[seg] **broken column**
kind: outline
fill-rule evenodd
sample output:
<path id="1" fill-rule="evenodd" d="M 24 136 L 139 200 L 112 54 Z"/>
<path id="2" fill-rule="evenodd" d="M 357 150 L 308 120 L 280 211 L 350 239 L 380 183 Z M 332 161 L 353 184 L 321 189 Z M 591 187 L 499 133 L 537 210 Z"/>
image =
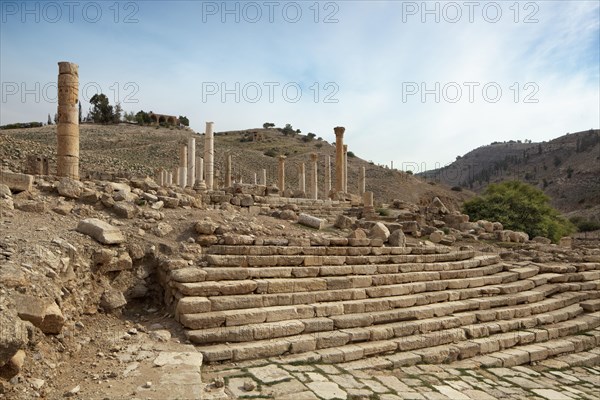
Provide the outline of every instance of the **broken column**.
<path id="1" fill-rule="evenodd" d="M 318 156 L 315 152 L 311 154 L 312 167 L 311 184 L 310 182 L 311 193 L 312 199 L 318 200 Z"/>
<path id="2" fill-rule="evenodd" d="M 364 166 L 360 168 L 359 179 L 359 186 L 358 191 L 359 189 L 359 195 L 363 196 L 362 195 L 365 193 L 366 183 L 365 172 L 365 168 Z"/>
<path id="3" fill-rule="evenodd" d="M 206 125 L 205 139 L 204 162 L 205 182 L 208 190 L 213 190 L 214 164 L 214 147 L 213 122 L 207 122 Z"/>
<path id="4" fill-rule="evenodd" d="M 171 172 L 166 172 L 166 185 L 169 186 L 173 185 L 173 176 Z"/>
<path id="5" fill-rule="evenodd" d="M 306 180 L 305 169 L 305 165 L 306 164 L 302 163 L 299 166 L 299 177 L 298 175 L 299 183 L 299 190 L 300 192 L 305 194 L 306 192 Z"/>
<path id="6" fill-rule="evenodd" d="M 280 155 L 278 159 L 279 159 L 278 178 L 278 187 L 280 191 L 280 194 L 283 195 L 283 191 L 285 190 L 285 162 L 286 156 L 282 155 Z"/>
<path id="7" fill-rule="evenodd" d="M 204 179 L 203 173 L 204 169 L 204 162 L 203 158 L 199 158 L 197 162 L 196 163 L 196 180 L 194 185 L 194 189 L 199 190 L 206 190 L 206 185 Z"/>
<path id="8" fill-rule="evenodd" d="M 79 86 L 78 69 L 78 65 L 70 62 L 59 62 L 58 89 L 58 107 L 57 138 L 57 175 L 74 179 L 79 179 L 79 120 L 78 97 Z"/>
<path id="9" fill-rule="evenodd" d="M 178 171 L 178 185 L 183 188 L 185 188 L 187 183 L 187 166 L 188 148 L 185 144 L 180 147 L 180 160 Z"/>
<path id="10" fill-rule="evenodd" d="M 363 194 L 363 200 L 364 204 L 363 206 L 362 217 L 365 218 L 372 218 L 376 216 L 374 208 L 373 192 L 368 191 L 370 192 L 365 191 Z"/>
<path id="11" fill-rule="evenodd" d="M 27 156 L 27 168 L 26 173 L 33 175 L 49 175 L 49 165 L 48 158 L 42 155 L 34 154 Z"/>
<path id="12" fill-rule="evenodd" d="M 334 130 L 336 137 L 336 159 L 335 163 L 336 175 L 336 192 L 343 192 L 344 188 L 344 168 L 344 160 L 343 139 L 345 128 L 343 127 L 335 127 Z"/>
<path id="13" fill-rule="evenodd" d="M 195 185 L 196 177 L 196 138 L 189 138 L 188 142 L 187 155 L 187 186 L 193 187 Z"/>
<path id="14" fill-rule="evenodd" d="M 232 156 L 228 154 L 227 158 L 225 176 L 225 187 L 228 188 L 232 186 Z"/>
<path id="15" fill-rule="evenodd" d="M 344 184 L 343 186 L 344 188 L 344 192 L 347 193 L 348 191 L 348 145 L 343 145 L 344 157 L 343 180 Z"/>
<path id="16" fill-rule="evenodd" d="M 261 182 L 260 184 L 266 186 L 267 184 L 267 171 L 266 169 L 262 169 Z"/>
<path id="17" fill-rule="evenodd" d="M 257 173 L 254 173 L 254 185 L 257 185 Z"/>

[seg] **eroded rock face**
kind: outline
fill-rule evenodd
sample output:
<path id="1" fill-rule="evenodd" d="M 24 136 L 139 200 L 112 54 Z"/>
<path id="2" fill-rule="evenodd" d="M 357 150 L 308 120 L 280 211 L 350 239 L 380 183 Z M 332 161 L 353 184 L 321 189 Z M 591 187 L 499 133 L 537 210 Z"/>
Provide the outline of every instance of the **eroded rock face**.
<path id="1" fill-rule="evenodd" d="M 27 332 L 26 328 L 24 324 L 14 311 L 7 309 L 3 309 L 0 313 L 0 366 L 6 364 L 17 352 L 20 349 L 26 345 L 28 341 Z"/>

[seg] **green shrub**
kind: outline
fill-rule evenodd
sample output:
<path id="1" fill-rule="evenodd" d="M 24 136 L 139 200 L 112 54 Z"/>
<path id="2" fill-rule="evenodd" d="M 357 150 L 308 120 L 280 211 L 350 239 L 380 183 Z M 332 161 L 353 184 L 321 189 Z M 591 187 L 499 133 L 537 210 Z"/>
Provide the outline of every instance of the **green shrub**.
<path id="1" fill-rule="evenodd" d="M 462 187 L 458 186 L 454 186 L 450 189 L 453 191 L 460 192 L 463 190 Z"/>
<path id="2" fill-rule="evenodd" d="M 263 153 L 265 156 L 272 157 L 276 157 L 278 153 L 277 153 L 276 149 L 272 148 L 270 149 L 269 149 Z"/>
<path id="3" fill-rule="evenodd" d="M 549 238 L 555 242 L 573 232 L 575 228 L 571 222 L 560 216 L 559 212 L 549 205 L 549 198 L 539 189 L 519 181 L 507 181 L 502 183 L 489 185 L 483 195 L 464 203 L 463 212 L 469 215 L 471 220 L 487 220 L 501 222 L 506 229 L 521 231 L 528 233 L 530 237 L 541 236 Z"/>

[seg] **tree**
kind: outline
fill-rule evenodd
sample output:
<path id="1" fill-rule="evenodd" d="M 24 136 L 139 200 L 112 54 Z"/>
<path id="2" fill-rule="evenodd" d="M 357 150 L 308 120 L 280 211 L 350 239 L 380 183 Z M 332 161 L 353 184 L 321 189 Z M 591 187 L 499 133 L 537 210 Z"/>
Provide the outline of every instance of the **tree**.
<path id="1" fill-rule="evenodd" d="M 268 129 L 276 126 L 275 125 L 274 123 L 266 122 L 263 124 L 263 128 L 266 129 Z"/>
<path id="2" fill-rule="evenodd" d="M 59 114 L 55 113 L 54 118 L 54 124 L 58 124 L 58 115 Z"/>
<path id="3" fill-rule="evenodd" d="M 135 115 L 135 119 L 138 123 L 139 125 L 143 125 L 150 124 L 152 121 L 151 116 L 150 118 L 149 113 L 147 113 L 142 110 Z"/>
<path id="4" fill-rule="evenodd" d="M 121 120 L 122 109 L 120 103 L 117 103 L 115 107 L 114 106 L 114 110 L 112 118 L 112 122 L 116 124 L 118 124 Z"/>
<path id="5" fill-rule="evenodd" d="M 463 208 L 464 213 L 468 214 L 471 220 L 487 220 L 501 222 L 505 229 L 521 231 L 528 233 L 530 237 L 541 236 L 549 238 L 556 242 L 562 237 L 568 235 L 574 231 L 573 225 L 562 217 L 559 212 L 549 205 L 549 198 L 539 189 L 519 181 L 506 181 L 499 184 L 492 184 L 487 187 L 483 195 L 464 203 Z"/>
<path id="6" fill-rule="evenodd" d="M 48 118 L 47 125 L 53 125 L 52 119 L 50 114 L 48 114 Z"/>
<path id="7" fill-rule="evenodd" d="M 81 102 L 79 102 L 78 105 L 78 121 L 80 125 L 82 121 L 82 109 Z"/>
<path id="8" fill-rule="evenodd" d="M 94 123 L 100 123 L 104 124 L 113 122 L 114 118 L 113 107 L 109 103 L 107 96 L 101 93 L 102 94 L 96 94 L 90 99 L 90 103 L 93 107 L 90 113 L 92 119 Z"/>
<path id="9" fill-rule="evenodd" d="M 294 134 L 295 132 L 291 124 L 286 124 L 285 127 L 280 131 L 285 135 Z"/>
<path id="10" fill-rule="evenodd" d="M 189 127 L 189 119 L 185 116 L 179 116 L 179 120 L 182 125 L 188 127 Z"/>

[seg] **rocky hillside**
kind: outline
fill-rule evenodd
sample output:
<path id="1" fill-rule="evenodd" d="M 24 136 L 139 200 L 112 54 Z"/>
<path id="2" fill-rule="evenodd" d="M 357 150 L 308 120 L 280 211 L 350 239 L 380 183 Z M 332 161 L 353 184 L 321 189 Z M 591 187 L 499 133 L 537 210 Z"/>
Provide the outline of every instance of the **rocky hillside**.
<path id="1" fill-rule="evenodd" d="M 179 146 L 187 143 L 188 138 L 197 135 L 197 155 L 201 156 L 204 148 L 203 137 L 190 130 L 185 130 L 128 125 L 108 126 L 91 125 L 81 125 L 81 166 L 84 176 L 102 178 L 142 176 L 147 175 L 153 176 L 158 168 L 172 169 L 178 165 Z M 335 146 L 325 141 L 299 134 L 284 135 L 277 129 L 260 129 L 215 133 L 216 171 L 219 180 L 223 180 L 225 160 L 229 153 L 233 156 L 234 176 L 241 176 L 244 182 L 254 183 L 254 173 L 260 173 L 263 168 L 267 170 L 268 184 L 275 183 L 277 178 L 277 155 L 286 154 L 286 181 L 289 188 L 298 189 L 298 168 L 301 163 L 306 163 L 307 186 L 311 170 L 309 164 L 311 152 L 319 153 L 319 177 L 320 197 L 324 198 L 325 167 L 326 157 L 330 156 L 333 164 L 335 157 Z M 437 195 L 450 209 L 456 209 L 461 202 L 473 194 L 467 191 L 459 193 L 442 184 L 427 183 L 420 179 L 400 171 L 380 167 L 360 158 L 360 150 L 349 148 L 357 156 L 349 157 L 349 191 L 357 194 L 359 167 L 366 166 L 366 189 L 374 192 L 376 203 L 390 203 L 395 199 L 422 205 L 427 204 Z M 14 171 L 24 171 L 26 158 L 30 154 L 42 154 L 50 159 L 50 172 L 55 171 L 56 139 L 54 125 L 46 127 L 0 131 L 0 161 Z"/>
<path id="2" fill-rule="evenodd" d="M 568 214 L 581 215 L 588 218 L 600 216 L 600 130 L 590 130 L 565 135 L 550 141 L 538 143 L 515 141 L 495 143 L 477 148 L 461 157 L 457 157 L 456 161 L 446 167 L 421 174 L 422 177 L 451 186 L 457 186 L 480 192 L 489 184 L 515 179 L 523 181 L 540 188 L 552 199 L 552 204 L 558 209 Z"/>

